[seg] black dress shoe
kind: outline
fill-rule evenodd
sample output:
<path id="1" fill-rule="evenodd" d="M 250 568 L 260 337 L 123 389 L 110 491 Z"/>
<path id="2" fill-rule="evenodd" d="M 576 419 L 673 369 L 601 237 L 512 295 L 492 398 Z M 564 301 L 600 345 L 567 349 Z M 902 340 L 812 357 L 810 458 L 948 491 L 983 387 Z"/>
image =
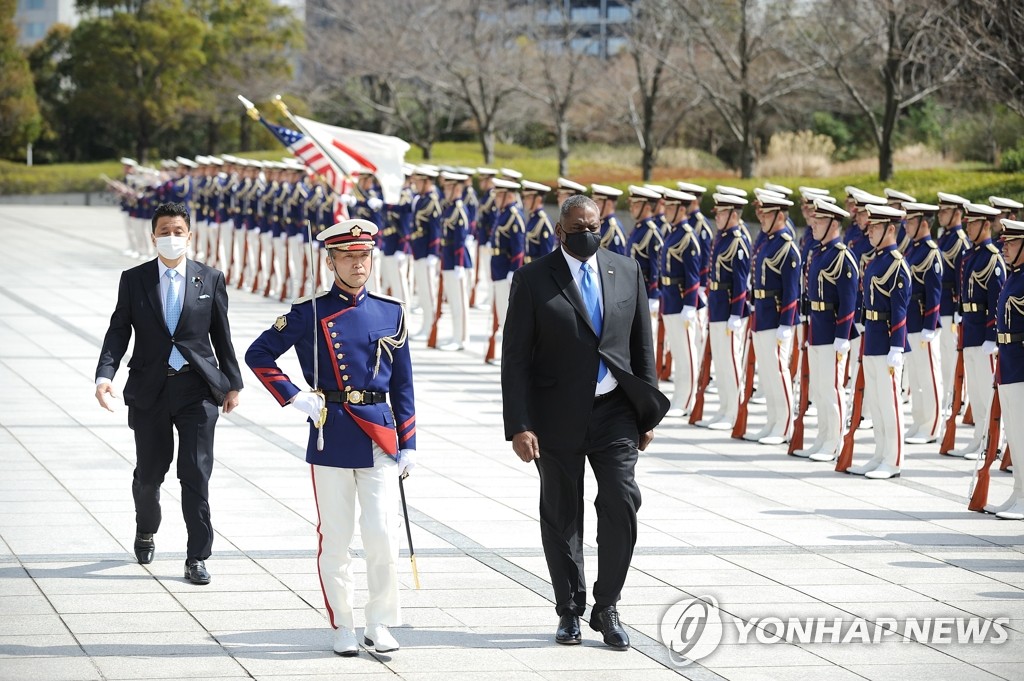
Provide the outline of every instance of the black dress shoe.
<path id="1" fill-rule="evenodd" d="M 629 648 L 629 638 L 620 621 L 618 612 L 614 606 L 610 606 L 591 614 L 590 624 L 591 628 L 602 633 L 605 644 L 615 649 L 624 650 Z"/>
<path id="2" fill-rule="evenodd" d="M 154 558 L 155 548 L 155 542 L 153 533 L 137 533 L 134 544 L 134 551 L 139 564 L 150 564 Z"/>
<path id="3" fill-rule="evenodd" d="M 185 564 L 184 576 L 193 584 L 202 585 L 208 584 L 211 580 L 210 574 L 205 567 L 204 561 L 196 559 L 188 559 Z"/>
<path id="4" fill-rule="evenodd" d="M 581 643 L 581 634 L 579 618 L 577 615 L 561 615 L 555 638 L 557 643 L 565 645 L 573 645 Z"/>

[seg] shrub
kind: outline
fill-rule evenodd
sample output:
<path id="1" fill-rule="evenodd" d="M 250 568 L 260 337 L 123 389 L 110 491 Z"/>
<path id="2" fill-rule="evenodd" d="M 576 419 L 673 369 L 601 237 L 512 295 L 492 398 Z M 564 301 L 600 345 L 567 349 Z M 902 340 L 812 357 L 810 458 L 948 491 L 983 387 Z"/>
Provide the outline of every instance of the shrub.
<path id="1" fill-rule="evenodd" d="M 806 130 L 795 132 L 783 132 L 774 134 L 770 140 L 767 152 L 758 162 L 756 173 L 759 176 L 791 175 L 813 177 L 822 177 L 828 174 L 836 147 L 831 137 Z"/>

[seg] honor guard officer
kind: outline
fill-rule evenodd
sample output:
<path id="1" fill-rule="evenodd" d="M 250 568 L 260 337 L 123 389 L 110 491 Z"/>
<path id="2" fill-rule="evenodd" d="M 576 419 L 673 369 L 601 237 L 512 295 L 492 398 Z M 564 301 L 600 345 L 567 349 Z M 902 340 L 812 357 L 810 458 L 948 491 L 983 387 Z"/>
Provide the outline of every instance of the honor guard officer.
<path id="1" fill-rule="evenodd" d="M 690 224 L 687 207 L 697 199 L 693 194 L 665 189 L 666 218 L 674 224 L 662 248 L 661 279 L 661 312 L 667 339 L 674 361 L 672 399 L 667 416 L 687 416 L 692 409 L 695 400 L 700 360 L 696 347 L 697 308 L 701 260 L 700 243 Z"/>
<path id="2" fill-rule="evenodd" d="M 971 245 L 963 229 L 964 207 L 968 202 L 964 197 L 940 191 L 937 195 L 939 208 L 937 222 L 942 231 L 936 241 L 943 259 L 943 277 L 940 304 L 940 355 L 944 392 L 942 409 L 944 414 L 951 408 L 958 349 L 958 328 L 960 317 L 957 298 L 959 289 L 958 276 L 961 259 Z"/>
<path id="3" fill-rule="evenodd" d="M 996 311 L 998 298 L 1006 277 L 1005 267 L 999 249 L 991 242 L 991 222 L 1000 215 L 998 209 L 982 204 L 967 203 L 964 207 L 965 217 L 965 233 L 973 245 L 961 258 L 958 279 L 958 297 L 960 312 L 963 355 L 964 381 L 975 422 L 973 437 L 964 448 L 952 451 L 951 455 L 974 460 L 981 456 L 989 426 L 988 418 L 993 394 L 993 379 L 995 371 L 995 354 L 997 350 Z"/>
<path id="4" fill-rule="evenodd" d="M 667 188 L 660 185 L 647 183 L 642 186 L 658 194 L 659 199 L 652 212 L 654 219 L 658 225 L 659 231 L 663 242 L 671 230 L 673 225 L 665 216 L 665 203 L 664 199 Z"/>
<path id="5" fill-rule="evenodd" d="M 1024 209 L 1024 203 L 1012 199 L 994 196 L 990 196 L 989 201 L 990 205 L 1000 210 L 1000 224 L 1004 220 L 1016 221 L 1021 214 L 1021 210 Z"/>
<path id="6" fill-rule="evenodd" d="M 474 290 L 475 294 L 471 298 L 476 306 L 480 306 L 490 299 L 490 278 L 491 236 L 498 213 L 493 185 L 493 181 L 498 172 L 495 168 L 481 167 L 475 170 L 479 178 L 480 205 L 473 233 L 475 238 L 476 248 Z"/>
<path id="7" fill-rule="evenodd" d="M 745 199 L 749 196 L 746 191 L 735 187 L 723 185 L 716 185 L 716 193 L 740 197 Z M 748 249 L 752 247 L 752 241 L 748 230 L 743 220 L 741 218 L 739 225 L 740 232 L 746 242 Z"/>
<path id="8" fill-rule="evenodd" d="M 365 552 L 369 598 L 365 607 L 364 645 L 383 653 L 399 649 L 388 628 L 401 624 L 397 570 L 399 547 L 399 476 L 413 467 L 416 431 L 412 368 L 401 301 L 365 291 L 377 225 L 357 218 L 334 225 L 317 236 L 328 249 L 328 265 L 336 279 L 330 291 L 294 301 L 290 311 L 256 339 L 246 353 L 246 362 L 281 406 L 289 404 L 310 418 L 305 461 L 311 465 L 319 531 L 318 571 L 331 626 L 335 629 L 333 651 L 344 656 L 358 655 L 353 612 L 354 585 L 350 552 L 358 499 L 360 534 Z M 277 359 L 294 346 L 306 382 L 314 392 L 304 392 L 277 366 Z"/>
<path id="9" fill-rule="evenodd" d="M 1019 456 L 1024 452 L 1024 420 L 1015 417 L 1017 412 L 1007 407 L 1024 402 L 1024 222 L 1002 219 L 1002 256 L 1008 269 L 1006 281 L 1000 293 L 997 305 L 997 340 L 999 347 L 998 355 L 1000 379 L 999 392 L 1001 405 L 1008 405 L 1002 413 L 1014 416 L 1002 419 L 1008 450 Z M 999 519 L 1024 520 L 1024 465 L 1019 463 L 1013 466 L 1013 488 L 1009 497 L 1004 503 L 985 507 L 985 511 L 996 514 Z"/>
<path id="10" fill-rule="evenodd" d="M 656 314 L 659 307 L 660 289 L 660 253 L 662 242 L 660 221 L 656 217 L 654 212 L 661 200 L 660 194 L 648 188 L 629 185 L 629 202 L 631 214 L 635 221 L 634 227 L 628 238 L 626 255 L 635 259 L 640 266 L 646 285 L 649 307 L 652 315 Z"/>
<path id="11" fill-rule="evenodd" d="M 865 403 L 872 411 L 875 449 L 873 457 L 865 464 L 848 467 L 846 472 L 872 479 L 887 479 L 899 476 L 902 461 L 903 433 L 901 394 L 903 359 L 907 346 L 907 311 L 911 293 L 910 271 L 896 241 L 899 224 L 905 217 L 904 211 L 883 205 L 868 204 L 867 236 L 875 253 L 866 267 L 862 284 L 865 323 L 863 360 Z"/>
<path id="12" fill-rule="evenodd" d="M 620 255 L 625 255 L 627 250 L 627 239 L 621 224 L 616 215 L 616 206 L 618 198 L 624 193 L 616 188 L 600 184 L 591 184 L 591 190 L 593 199 L 599 207 L 601 222 L 601 247 Z"/>
<path id="13" fill-rule="evenodd" d="M 868 207 L 872 205 L 881 206 L 887 204 L 885 198 L 854 188 L 850 188 L 854 206 L 852 224 L 852 230 L 847 233 L 848 238 L 847 245 L 858 263 L 860 278 L 856 304 L 858 312 L 854 322 L 857 330 L 851 341 L 851 361 L 857 361 L 856 367 L 850 369 L 851 380 L 860 370 L 862 337 L 865 327 L 863 316 L 863 297 L 866 284 L 865 273 L 867 266 L 876 253 L 867 236 L 867 231 L 869 214 Z M 873 412 L 870 402 L 874 397 L 865 391 L 863 398 L 862 420 L 860 424 L 853 424 L 853 429 L 862 428 L 872 428 L 870 416 Z"/>
<path id="14" fill-rule="evenodd" d="M 753 294 L 753 341 L 760 386 L 767 402 L 767 422 L 762 430 L 744 438 L 766 444 L 782 444 L 792 438 L 793 418 L 792 378 L 789 369 L 800 294 L 801 260 L 792 230 L 788 226 L 788 209 L 795 204 L 780 194 L 761 192 L 758 196 L 761 232 L 764 236 L 761 247 L 753 254 L 751 269 L 751 283 Z"/>
<path id="15" fill-rule="evenodd" d="M 699 421 L 696 425 L 714 430 L 732 430 L 739 409 L 739 353 L 745 338 L 746 322 L 749 312 L 747 300 L 749 285 L 750 256 L 748 243 L 740 232 L 741 213 L 748 200 L 736 195 L 716 193 L 713 197 L 715 205 L 715 221 L 719 231 L 713 245 L 708 295 L 709 317 L 709 339 L 720 400 L 718 411 L 712 417 Z"/>
<path id="16" fill-rule="evenodd" d="M 701 200 L 707 188 L 694 183 L 684 182 L 677 182 L 677 188 L 681 191 L 694 195 L 697 199 L 689 205 L 687 209 L 690 225 L 698 239 L 700 245 L 701 265 L 697 307 L 698 323 L 696 327 L 696 345 L 699 358 L 703 356 L 703 349 L 707 340 L 706 336 L 707 324 L 707 287 L 710 268 L 710 260 L 713 241 L 717 231 L 708 219 L 701 211 Z"/>
<path id="17" fill-rule="evenodd" d="M 560 209 L 562 204 L 568 197 L 579 194 L 586 194 L 587 188 L 583 185 L 565 178 L 559 177 L 557 185 L 557 203 Z"/>
<path id="18" fill-rule="evenodd" d="M 925 444 L 937 441 L 942 422 L 941 401 L 943 391 L 938 342 L 940 327 L 939 319 L 943 272 L 943 261 L 937 245 L 931 238 L 930 224 L 939 207 L 935 205 L 916 202 L 904 202 L 903 207 L 906 213 L 906 231 L 909 245 L 905 251 L 905 258 L 911 273 L 911 294 L 907 320 L 909 354 L 905 368 L 907 372 L 912 404 L 912 422 L 904 440 L 909 444 Z"/>
<path id="19" fill-rule="evenodd" d="M 907 202 L 916 203 L 917 199 L 909 194 L 887 187 L 882 191 L 886 199 L 886 204 L 896 209 L 903 210 L 903 205 Z M 897 235 L 897 245 L 901 253 L 906 253 L 911 241 L 907 235 L 906 224 L 906 220 L 902 220 Z"/>
<path id="20" fill-rule="evenodd" d="M 492 248 L 490 261 L 493 299 L 492 306 L 492 316 L 493 322 L 492 339 L 500 334 L 503 328 L 508 307 L 512 276 L 524 263 L 526 243 L 525 234 L 525 221 L 517 192 L 520 187 L 520 183 L 496 177 L 493 181 L 498 215 L 492 235 Z"/>
<path id="21" fill-rule="evenodd" d="M 442 172 L 440 176 L 443 193 L 442 214 L 441 267 L 442 271 L 444 295 L 448 302 L 452 319 L 453 333 L 451 341 L 442 346 L 442 350 L 464 350 L 468 342 L 469 281 L 467 272 L 472 271 L 472 263 L 466 243 L 470 225 L 463 201 L 460 183 L 468 179 L 468 175 L 460 173 Z"/>
<path id="22" fill-rule="evenodd" d="M 378 228 L 376 239 L 376 247 L 373 252 L 374 261 L 371 273 L 371 277 L 367 285 L 370 291 L 380 291 L 383 268 L 381 261 L 383 257 L 382 245 L 384 236 L 383 232 L 386 220 L 386 213 L 379 183 L 371 170 L 362 167 L 358 172 L 357 186 L 360 190 L 350 214 L 352 218 L 364 219 L 374 223 Z"/>
<path id="23" fill-rule="evenodd" d="M 525 263 L 538 258 L 554 250 L 557 244 L 557 240 L 552 223 L 543 207 L 545 197 L 551 188 L 540 183 L 529 181 L 521 182 L 524 213 L 527 217 L 526 230 L 526 252 Z"/>
<path id="24" fill-rule="evenodd" d="M 413 338 L 426 338 L 433 324 L 436 307 L 437 285 L 438 277 L 437 266 L 439 258 L 441 231 L 440 219 L 441 215 L 440 198 L 434 183 L 439 173 L 432 168 L 420 166 L 413 173 L 417 194 L 412 210 L 413 218 L 410 242 L 413 257 L 414 285 L 417 298 L 422 314 L 422 326 Z"/>
<path id="25" fill-rule="evenodd" d="M 408 166 L 403 169 L 407 174 L 405 182 L 401 190 L 398 203 L 385 206 L 385 226 L 382 234 L 381 245 L 382 254 L 381 267 L 382 291 L 401 300 L 407 307 L 412 303 L 408 280 L 408 268 L 410 248 L 408 242 L 409 235 L 411 231 L 413 195 L 410 180 L 412 168 Z"/>
<path id="26" fill-rule="evenodd" d="M 843 219 L 851 217 L 848 212 L 823 198 L 814 200 L 814 210 L 810 219 L 811 236 L 817 244 L 811 252 L 807 269 L 808 338 L 807 347 L 810 376 L 808 394 L 817 409 L 817 435 L 811 447 L 796 451 L 794 455 L 818 461 L 833 461 L 839 453 L 846 421 L 846 403 L 843 391 L 843 384 L 851 346 L 850 340 L 856 308 L 859 272 L 856 260 L 840 237 Z"/>

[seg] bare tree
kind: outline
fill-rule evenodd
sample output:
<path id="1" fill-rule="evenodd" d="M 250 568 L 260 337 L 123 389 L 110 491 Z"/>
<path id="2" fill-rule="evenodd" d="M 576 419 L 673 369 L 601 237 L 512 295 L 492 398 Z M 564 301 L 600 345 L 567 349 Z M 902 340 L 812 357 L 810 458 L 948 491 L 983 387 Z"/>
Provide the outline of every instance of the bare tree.
<path id="1" fill-rule="evenodd" d="M 1003 104 L 1020 116 L 1024 118 L 1024 4 L 1018 0 L 960 0 L 954 4 L 951 20 L 947 24 L 951 30 L 953 43 L 966 48 L 970 61 L 968 67 L 972 82 L 982 86 L 989 99 Z"/>

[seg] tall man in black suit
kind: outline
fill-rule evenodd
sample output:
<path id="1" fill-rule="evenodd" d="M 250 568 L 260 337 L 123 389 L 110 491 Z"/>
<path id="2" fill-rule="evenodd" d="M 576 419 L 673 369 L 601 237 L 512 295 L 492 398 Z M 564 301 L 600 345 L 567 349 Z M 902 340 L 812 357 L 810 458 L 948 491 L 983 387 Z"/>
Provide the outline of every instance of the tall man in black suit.
<path id="1" fill-rule="evenodd" d="M 135 503 L 137 532 L 134 547 L 139 564 L 151 563 L 155 549 L 154 535 L 160 526 L 160 487 L 174 457 L 174 427 L 178 433 L 177 475 L 182 487 L 181 504 L 188 535 L 185 577 L 198 585 L 211 581 L 204 562 L 211 553 L 213 533 L 207 487 L 213 464 L 213 444 L 219 404 L 227 414 L 239 404 L 238 391 L 244 386 L 231 341 L 228 319 L 228 297 L 222 272 L 184 257 L 191 237 L 189 214 L 183 203 L 160 204 L 152 219 L 152 238 L 160 257 L 121 273 L 117 302 L 104 340 L 96 372 L 96 398 L 102 407 L 112 411 L 109 399 L 117 396 L 111 383 L 134 331 L 135 342 L 124 392 L 129 424 L 135 435 L 137 460 L 132 488 Z"/>
<path id="2" fill-rule="evenodd" d="M 519 269 L 513 278 L 502 352 L 502 386 L 505 435 L 523 462 L 536 462 L 541 480 L 540 513 L 542 542 L 553 586 L 559 619 L 556 642 L 571 645 L 581 642 L 579 618 L 585 611 L 586 597 L 583 558 L 583 477 L 585 460 L 589 460 L 597 482 L 598 566 L 590 624 L 611 648 L 626 649 L 630 644 L 615 607 L 627 574 L 637 533 L 637 510 L 642 499 L 633 475 L 637 456 L 653 440 L 653 430 L 669 408 L 669 400 L 658 390 L 646 287 L 636 261 L 600 248 L 600 213 L 594 201 L 579 194 L 563 202 L 556 230 L 562 247 Z"/>

